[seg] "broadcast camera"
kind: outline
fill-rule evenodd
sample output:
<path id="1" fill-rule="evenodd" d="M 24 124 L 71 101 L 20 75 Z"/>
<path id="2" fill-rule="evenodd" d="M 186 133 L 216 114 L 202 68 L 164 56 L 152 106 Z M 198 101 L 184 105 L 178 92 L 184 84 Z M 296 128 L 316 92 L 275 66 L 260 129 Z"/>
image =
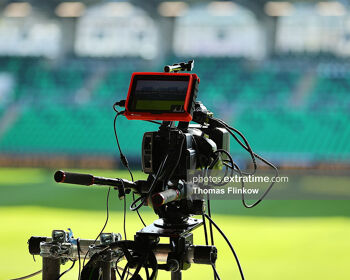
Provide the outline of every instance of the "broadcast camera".
<path id="1" fill-rule="evenodd" d="M 54 176 L 55 182 L 84 185 L 99 185 L 110 186 L 117 190 L 120 198 L 125 200 L 125 195 L 132 193 L 139 197 L 130 204 L 130 210 L 139 212 L 141 207 L 149 205 L 160 218 L 152 224 L 144 227 L 135 234 L 134 240 L 124 240 L 117 234 L 101 232 L 95 240 L 86 240 L 74 239 L 71 232 L 53 231 L 53 238 L 41 237 L 32 237 L 29 241 L 30 253 L 34 255 L 39 254 L 43 257 L 43 280 L 57 280 L 64 274 L 60 274 L 60 264 L 69 260 L 80 260 L 81 256 L 89 260 L 79 273 L 80 280 L 101 279 L 105 280 L 116 279 L 115 271 L 122 280 L 129 274 L 133 280 L 143 280 L 140 272 L 143 268 L 147 279 L 157 279 L 158 270 L 170 271 L 172 280 L 181 279 L 181 272 L 189 268 L 191 263 L 212 265 L 214 279 L 220 279 L 215 266 L 217 252 L 213 238 L 213 226 L 219 231 L 228 243 L 236 261 L 242 279 L 245 279 L 236 254 L 226 236 L 211 218 L 209 198 L 204 196 L 193 195 L 193 184 L 189 183 L 189 170 L 199 170 L 205 172 L 221 166 L 243 175 L 248 173 L 242 172 L 232 158 L 229 151 L 231 135 L 250 154 L 255 172 L 257 159 L 275 168 L 272 164 L 253 152 L 248 142 L 241 133 L 213 115 L 201 102 L 197 101 L 198 88 L 200 80 L 196 74 L 182 72 L 193 70 L 193 60 L 164 67 L 165 73 L 136 72 L 132 75 L 127 98 L 113 104 L 116 115 L 114 121 L 114 130 L 122 164 L 129 170 L 132 180 L 97 177 L 89 174 L 80 174 L 61 171 L 57 171 Z M 145 133 L 142 142 L 142 171 L 148 175 L 147 180 L 134 181 L 127 159 L 122 151 L 117 134 L 116 123 L 117 117 L 122 115 L 131 120 L 149 121 L 159 125 L 159 130 Z M 206 245 L 194 245 L 192 231 L 203 225 Z M 246 207 L 252 207 L 258 204 L 266 195 L 273 185 L 272 183 L 261 198 L 252 205 L 248 205 L 242 196 L 242 201 Z M 117 263 L 125 258 L 127 262 L 120 275 Z M 169 243 L 161 244 L 160 237 L 169 237 Z M 211 243 L 210 246 L 206 221 L 208 219 Z M 117 107 L 123 108 L 120 112 Z"/>

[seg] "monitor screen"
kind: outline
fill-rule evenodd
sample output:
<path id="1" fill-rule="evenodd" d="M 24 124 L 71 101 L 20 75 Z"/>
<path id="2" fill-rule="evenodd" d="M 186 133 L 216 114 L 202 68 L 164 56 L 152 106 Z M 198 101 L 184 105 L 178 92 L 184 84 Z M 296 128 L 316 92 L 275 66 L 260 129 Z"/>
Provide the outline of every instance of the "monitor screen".
<path id="1" fill-rule="evenodd" d="M 188 73 L 175 73 L 135 72 L 132 76 L 125 106 L 125 115 L 128 119 L 141 120 L 186 121 L 191 121 L 195 101 L 197 96 L 199 79 L 196 74 Z"/>
<path id="2" fill-rule="evenodd" d="M 185 111 L 184 107 L 189 85 L 189 76 L 158 76 L 154 77 L 150 76 L 135 76 L 133 83 L 129 107 L 130 111 L 139 112 L 181 113 Z"/>

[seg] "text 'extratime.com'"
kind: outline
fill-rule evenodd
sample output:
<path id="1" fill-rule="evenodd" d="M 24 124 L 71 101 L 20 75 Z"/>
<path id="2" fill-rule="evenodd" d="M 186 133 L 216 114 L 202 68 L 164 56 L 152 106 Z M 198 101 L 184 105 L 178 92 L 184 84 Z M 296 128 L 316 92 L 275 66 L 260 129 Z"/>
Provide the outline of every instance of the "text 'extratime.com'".
<path id="1" fill-rule="evenodd" d="M 289 179 L 285 175 L 284 177 L 276 176 L 278 177 L 260 176 L 250 175 L 242 176 L 238 175 L 230 176 L 204 176 L 198 175 L 193 177 L 192 178 L 192 183 L 196 184 L 211 183 L 239 183 L 243 182 L 244 183 L 271 183 L 273 182 L 278 183 L 282 182 L 283 183 L 288 183 Z"/>

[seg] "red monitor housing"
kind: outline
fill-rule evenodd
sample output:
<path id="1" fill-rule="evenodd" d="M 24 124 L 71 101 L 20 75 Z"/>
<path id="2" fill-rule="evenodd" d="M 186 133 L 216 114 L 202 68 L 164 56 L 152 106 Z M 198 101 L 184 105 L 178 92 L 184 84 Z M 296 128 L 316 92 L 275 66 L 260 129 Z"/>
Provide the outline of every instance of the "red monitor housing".
<path id="1" fill-rule="evenodd" d="M 142 120 L 184 121 L 188 122 L 192 120 L 192 115 L 198 90 L 199 79 L 196 74 L 188 73 L 168 73 L 146 72 L 135 72 L 132 75 L 125 107 L 125 115 L 127 119 Z"/>

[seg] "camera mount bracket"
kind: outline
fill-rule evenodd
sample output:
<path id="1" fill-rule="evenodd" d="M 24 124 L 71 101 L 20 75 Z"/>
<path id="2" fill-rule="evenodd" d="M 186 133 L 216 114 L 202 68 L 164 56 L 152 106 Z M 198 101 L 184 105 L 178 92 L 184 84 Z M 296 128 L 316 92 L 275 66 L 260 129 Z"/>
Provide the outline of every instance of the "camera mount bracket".
<path id="1" fill-rule="evenodd" d="M 194 60 L 191 60 L 187 62 L 188 63 L 184 62 L 176 63 L 172 65 L 166 65 L 164 68 L 164 72 L 168 72 L 166 73 L 172 72 L 176 72 L 174 73 L 181 71 L 192 71 L 194 66 Z"/>

